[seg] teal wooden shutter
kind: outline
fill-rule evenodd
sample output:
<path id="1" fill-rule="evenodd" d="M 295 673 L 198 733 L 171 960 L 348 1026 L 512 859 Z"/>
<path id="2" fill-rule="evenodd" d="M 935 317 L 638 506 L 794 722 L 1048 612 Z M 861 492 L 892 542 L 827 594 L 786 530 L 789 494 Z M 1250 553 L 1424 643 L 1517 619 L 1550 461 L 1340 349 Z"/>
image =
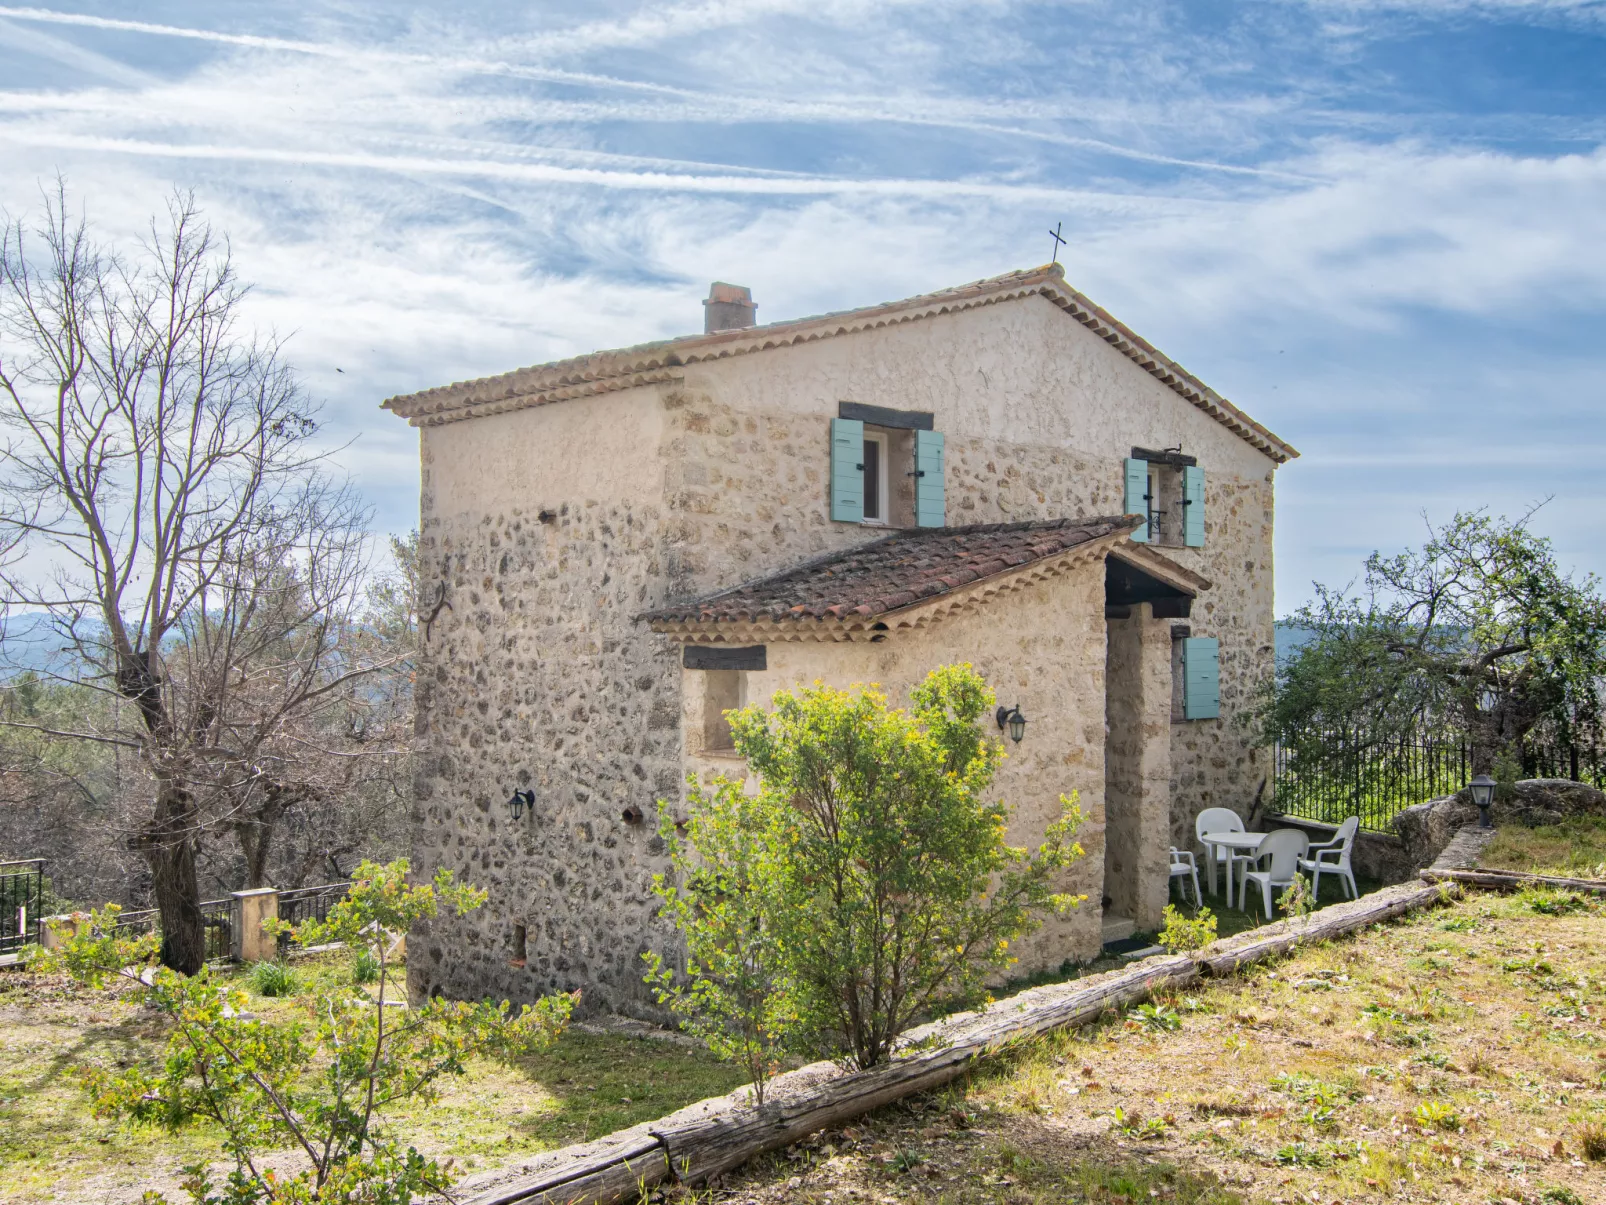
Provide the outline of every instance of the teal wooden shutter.
<path id="1" fill-rule="evenodd" d="M 1188 637 L 1183 642 L 1183 671 L 1184 675 L 1183 706 L 1184 718 L 1188 720 L 1218 718 L 1220 714 L 1219 681 L 1219 642 L 1217 638 L 1205 637 Z"/>
<path id="2" fill-rule="evenodd" d="M 1184 466 L 1183 471 L 1183 485 L 1184 519 L 1183 524 L 1184 544 L 1189 547 L 1203 547 L 1205 539 L 1204 504 L 1204 471 L 1196 466 Z"/>
<path id="3" fill-rule="evenodd" d="M 942 432 L 915 430 L 915 521 L 917 527 L 940 527 L 945 525 L 944 440 Z"/>
<path id="4" fill-rule="evenodd" d="M 863 421 L 839 418 L 831 420 L 830 517 L 833 521 L 863 522 L 864 492 L 864 426 Z"/>
<path id="5" fill-rule="evenodd" d="M 1144 523 L 1129 536 L 1135 542 L 1149 542 L 1149 527 L 1148 520 L 1149 510 L 1148 499 L 1149 487 L 1148 462 L 1137 458 L 1127 458 L 1124 463 L 1125 469 L 1124 513 L 1144 516 Z"/>

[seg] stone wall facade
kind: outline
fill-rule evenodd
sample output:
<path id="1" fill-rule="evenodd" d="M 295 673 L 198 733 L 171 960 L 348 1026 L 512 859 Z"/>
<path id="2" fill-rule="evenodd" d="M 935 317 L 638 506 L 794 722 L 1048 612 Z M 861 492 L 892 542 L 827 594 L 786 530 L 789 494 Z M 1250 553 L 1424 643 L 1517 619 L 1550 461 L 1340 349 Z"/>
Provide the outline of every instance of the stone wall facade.
<path id="1" fill-rule="evenodd" d="M 947 517 L 951 525 L 1120 512 L 1122 460 L 1133 446 L 1185 448 L 1206 469 L 1206 546 L 1163 552 L 1214 582 L 1193 608 L 1192 634 L 1220 637 L 1223 719 L 1170 725 L 1171 830 L 1190 845 L 1192 816 L 1205 805 L 1247 806 L 1263 767 L 1233 719 L 1272 668 L 1272 459 L 1186 401 L 1040 296 L 1023 299 L 685 367 L 665 381 L 422 428 L 421 572 L 427 600 L 442 583 L 446 603 L 429 626 L 419 665 L 414 861 L 420 874 L 444 865 L 491 891 L 489 905 L 465 918 L 433 921 L 410 947 L 414 993 L 529 999 L 546 991 L 585 987 L 587 1008 L 656 1014 L 640 978 L 640 953 L 674 946 L 654 911 L 650 877 L 668 864 L 652 825 L 625 819 L 632 809 L 650 818 L 657 798 L 677 795 L 688 756 L 681 650 L 636 618 L 654 606 L 723 589 L 886 534 L 884 529 L 829 520 L 829 423 L 843 400 L 932 413 L 947 442 Z M 1083 838 L 1100 837 L 1086 864 L 1102 864 L 1103 600 L 1089 597 L 1078 624 L 1099 665 L 1076 712 L 1090 728 L 1060 753 L 1085 802 L 1100 801 Z M 951 642 L 939 623 L 926 647 L 863 653 L 855 645 L 815 671 L 833 681 L 878 677 L 893 655 L 902 690 L 938 656 L 983 663 L 987 619 Z M 1048 672 L 1040 660 L 993 681 L 1003 697 L 1021 690 L 1023 709 L 1047 715 L 1052 703 L 1026 704 Z M 513 822 L 503 802 L 516 786 L 535 791 L 534 813 Z M 1020 756 L 1045 757 L 1035 729 Z"/>
<path id="2" fill-rule="evenodd" d="M 800 641 L 768 645 L 766 669 L 744 673 L 747 701 L 764 704 L 778 691 L 818 682 L 841 688 L 867 684 L 879 685 L 893 706 L 908 706 L 911 692 L 937 666 L 968 662 L 986 679 L 1006 706 L 1019 705 L 1029 721 L 1024 741 L 1009 746 L 993 788 L 1008 804 L 1011 818 L 1006 840 L 1019 847 L 1040 845 L 1047 826 L 1060 818 L 1062 796 L 1074 798 L 1086 816 L 1076 835 L 1086 854 L 1069 870 L 1059 889 L 1089 898 L 1064 918 L 1054 918 L 1016 946 L 1017 972 L 1055 969 L 1068 959 L 1084 960 L 1098 954 L 1105 823 L 1103 562 L 1097 560 L 916 631 L 898 634 L 881 643 Z M 687 772 L 744 777 L 745 765 L 733 757 L 709 756 L 706 750 L 688 749 Z M 704 671 L 685 670 L 687 704 L 682 726 L 688 733 L 699 729 Z"/>

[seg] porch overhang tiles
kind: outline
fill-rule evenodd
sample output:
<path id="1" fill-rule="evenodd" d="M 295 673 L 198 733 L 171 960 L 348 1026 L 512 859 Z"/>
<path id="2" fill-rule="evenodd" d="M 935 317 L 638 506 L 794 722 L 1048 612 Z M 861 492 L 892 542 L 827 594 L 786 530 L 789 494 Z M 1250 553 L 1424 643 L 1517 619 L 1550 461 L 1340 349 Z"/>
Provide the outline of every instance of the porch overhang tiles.
<path id="1" fill-rule="evenodd" d="M 885 608 L 867 603 L 826 607 L 821 614 L 808 614 L 799 606 L 782 615 L 757 613 L 727 606 L 718 612 L 702 609 L 742 591 L 741 587 L 688 607 L 668 608 L 644 616 L 652 630 L 683 644 L 740 644 L 798 642 L 882 642 L 894 635 L 924 630 L 955 614 L 974 612 L 1003 596 L 1102 561 L 1113 549 L 1126 543 L 1134 525 L 1124 518 L 1086 521 L 1104 527 L 1081 542 L 970 580 L 947 585 L 938 594 Z M 813 563 L 820 571 L 860 550 L 853 550 Z M 1000 528 L 1028 528 L 1033 524 L 993 525 Z M 941 535 L 943 529 L 922 535 Z"/>

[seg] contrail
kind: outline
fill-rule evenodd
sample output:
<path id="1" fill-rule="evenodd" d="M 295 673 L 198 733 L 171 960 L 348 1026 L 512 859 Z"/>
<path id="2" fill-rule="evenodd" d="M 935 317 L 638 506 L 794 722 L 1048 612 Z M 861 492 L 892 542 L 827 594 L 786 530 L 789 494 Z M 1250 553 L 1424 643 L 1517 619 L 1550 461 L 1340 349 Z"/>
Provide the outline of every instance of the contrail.
<path id="1" fill-rule="evenodd" d="M 985 181 L 898 178 L 858 180 L 826 177 L 763 177 L 647 171 L 635 172 L 551 165 L 387 155 L 359 152 L 243 147 L 212 144 L 171 144 L 149 141 L 0 129 L 0 143 L 155 157 L 249 161 L 377 170 L 400 174 L 437 174 L 627 190 L 785 196 L 856 195 L 870 196 L 981 197 L 1004 201 L 1079 201 L 1085 208 L 1156 211 L 1175 208 L 1175 202 L 1139 195 L 1035 185 L 1001 184 Z M 1208 202 L 1189 201 L 1190 209 Z"/>
<path id="2" fill-rule="evenodd" d="M 328 58 L 368 60 L 509 77 L 639 91 L 694 102 L 715 110 L 696 114 L 699 120 L 806 120 L 859 124 L 879 122 L 998 135 L 1048 144 L 1080 148 L 1140 162 L 1209 172 L 1309 183 L 1318 182 L 1315 178 L 1287 171 L 1179 157 L 1134 149 L 1101 139 L 1036 130 L 993 121 L 917 115 L 886 107 L 885 97 L 852 97 L 799 101 L 717 94 L 607 75 L 525 65 L 495 60 L 438 56 L 203 29 L 34 8 L 0 6 L 0 17 L 187 39 Z M 1058 117 L 1054 111 L 1022 113 L 1012 106 L 970 106 L 972 111 L 1009 116 Z M 637 116 L 635 120 L 672 121 L 685 119 L 671 109 Z M 930 98 L 916 98 L 919 104 L 931 108 Z"/>

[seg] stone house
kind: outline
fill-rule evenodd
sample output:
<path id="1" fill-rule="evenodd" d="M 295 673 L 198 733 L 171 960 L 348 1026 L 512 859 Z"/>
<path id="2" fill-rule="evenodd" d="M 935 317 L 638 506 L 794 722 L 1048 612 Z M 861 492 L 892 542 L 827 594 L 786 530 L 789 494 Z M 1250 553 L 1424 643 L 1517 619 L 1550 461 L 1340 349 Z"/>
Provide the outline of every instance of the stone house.
<path id="1" fill-rule="evenodd" d="M 520 999 L 582 986 L 588 1007 L 652 1014 L 639 955 L 673 947 L 648 886 L 668 862 L 654 822 L 657 799 L 680 800 L 687 772 L 740 772 L 722 712 L 803 682 L 878 683 L 898 702 L 936 665 L 968 660 L 1027 721 L 995 784 L 1011 808 L 1013 842 L 1030 843 L 1073 791 L 1088 816 L 1067 886 L 1089 901 L 1021 946 L 1022 971 L 1093 956 L 1106 938 L 1157 924 L 1168 895 L 1168 846 L 1192 846 L 1192 818 L 1206 805 L 1247 809 L 1269 768 L 1236 720 L 1273 667 L 1273 472 L 1298 453 L 1066 284 L 1056 264 L 864 309 L 758 327 L 747 289 L 715 284 L 700 335 L 586 356 L 386 400 L 421 432 L 424 637 L 418 675 L 413 864 L 423 874 L 443 865 L 492 892 L 489 905 L 464 919 L 437 919 L 409 945 L 413 992 Z"/>

